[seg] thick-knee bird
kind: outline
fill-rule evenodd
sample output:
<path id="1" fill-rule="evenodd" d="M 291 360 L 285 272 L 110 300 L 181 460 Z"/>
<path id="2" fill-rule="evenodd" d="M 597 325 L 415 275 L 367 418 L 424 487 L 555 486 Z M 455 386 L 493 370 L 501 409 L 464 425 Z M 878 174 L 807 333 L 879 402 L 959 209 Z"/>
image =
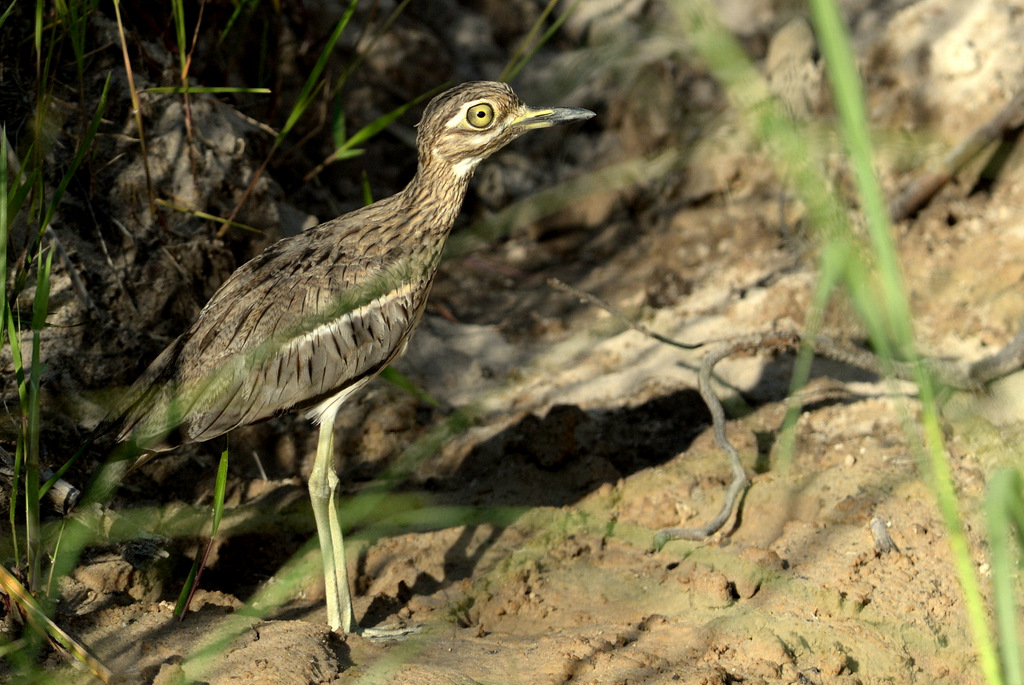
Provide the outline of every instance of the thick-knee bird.
<path id="1" fill-rule="evenodd" d="M 589 119 L 595 114 L 582 108 L 529 108 L 502 82 L 469 82 L 438 95 L 426 107 L 417 131 L 418 170 L 402 192 L 279 241 L 236 270 L 211 298 L 192 325 L 163 351 L 132 387 L 100 431 L 112 433 L 118 442 L 130 442 L 146 456 L 186 443 L 210 440 L 235 428 L 293 411 L 302 411 L 319 426 L 318 445 L 309 488 L 323 559 L 330 628 L 351 632 L 355 624 L 336 502 L 339 481 L 334 468 L 334 417 L 345 400 L 403 353 L 422 315 L 445 244 L 476 166 L 484 159 L 529 130 Z"/>

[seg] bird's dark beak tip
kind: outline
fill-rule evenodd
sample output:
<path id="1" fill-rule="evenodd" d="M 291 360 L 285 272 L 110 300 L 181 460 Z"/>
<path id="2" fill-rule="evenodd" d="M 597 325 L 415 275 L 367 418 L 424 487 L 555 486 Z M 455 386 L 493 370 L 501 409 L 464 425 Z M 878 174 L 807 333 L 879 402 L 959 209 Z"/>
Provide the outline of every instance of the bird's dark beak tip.
<path id="1" fill-rule="evenodd" d="M 594 112 L 581 108 L 554 108 L 545 110 L 534 110 L 520 120 L 526 128 L 543 128 L 552 126 L 585 121 L 597 116 Z"/>
<path id="2" fill-rule="evenodd" d="M 553 111 L 552 119 L 553 123 L 561 124 L 565 123 L 580 122 L 588 120 L 596 116 L 595 112 L 582 108 L 558 108 Z"/>

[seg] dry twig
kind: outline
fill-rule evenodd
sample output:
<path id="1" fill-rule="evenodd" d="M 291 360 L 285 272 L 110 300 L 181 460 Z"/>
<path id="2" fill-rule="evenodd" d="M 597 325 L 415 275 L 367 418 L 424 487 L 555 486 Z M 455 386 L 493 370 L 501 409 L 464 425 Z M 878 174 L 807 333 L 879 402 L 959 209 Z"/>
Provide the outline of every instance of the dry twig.
<path id="1" fill-rule="evenodd" d="M 987 146 L 996 140 L 1004 137 L 1012 130 L 1024 125 L 1024 90 L 1011 100 L 999 113 L 976 129 L 965 139 L 943 157 L 937 168 L 929 169 L 912 181 L 890 205 L 890 214 L 894 223 L 910 217 L 922 207 L 958 172 Z"/>
<path id="2" fill-rule="evenodd" d="M 703 343 L 684 343 L 653 332 L 601 299 L 555 279 L 549 279 L 549 284 L 556 289 L 572 294 L 582 301 L 599 307 L 622 321 L 633 330 L 660 342 L 685 349 L 696 349 L 708 344 L 717 343 L 706 354 L 698 375 L 698 389 L 711 414 L 716 444 L 726 453 L 733 476 L 718 514 L 706 525 L 696 528 L 670 528 L 661 530 L 655 536 L 654 545 L 657 550 L 667 542 L 675 539 L 702 540 L 718 532 L 730 518 L 741 495 L 752 484 L 743 467 L 738 451 L 728 440 L 725 430 L 725 412 L 711 385 L 711 378 L 715 365 L 733 354 L 766 352 L 777 354 L 798 351 L 803 344 L 809 345 L 815 354 L 880 375 L 888 372 L 901 380 L 915 380 L 915 366 L 910 363 L 894 361 L 886 365 L 875 355 L 846 341 L 840 341 L 824 335 L 808 337 L 794 331 L 774 331 Z M 922 359 L 922 363 L 941 384 L 959 390 L 974 392 L 982 391 L 987 384 L 1024 367 L 1024 318 L 1016 335 L 1008 345 L 994 354 L 969 364 L 964 364 L 938 359 Z"/>

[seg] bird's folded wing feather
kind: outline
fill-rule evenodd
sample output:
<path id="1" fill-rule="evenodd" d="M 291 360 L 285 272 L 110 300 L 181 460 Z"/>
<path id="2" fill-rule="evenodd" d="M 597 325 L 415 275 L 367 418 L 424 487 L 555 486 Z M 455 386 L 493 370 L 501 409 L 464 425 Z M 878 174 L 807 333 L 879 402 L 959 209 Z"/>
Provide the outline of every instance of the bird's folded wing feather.
<path id="1" fill-rule="evenodd" d="M 314 231 L 282 241 L 236 271 L 207 304 L 191 328 L 163 352 L 127 394 L 128 408 L 120 412 L 119 441 L 134 436 L 143 449 L 165 449 L 177 443 L 210 439 L 239 426 L 320 403 L 368 376 L 374 375 L 401 353 L 422 309 L 433 268 L 417 262 L 434 258 L 410 252 L 384 260 L 375 255 L 371 271 L 368 258 L 343 254 L 343 249 L 316 249 Z M 167 431 L 181 424 L 179 435 L 167 438 Z"/>

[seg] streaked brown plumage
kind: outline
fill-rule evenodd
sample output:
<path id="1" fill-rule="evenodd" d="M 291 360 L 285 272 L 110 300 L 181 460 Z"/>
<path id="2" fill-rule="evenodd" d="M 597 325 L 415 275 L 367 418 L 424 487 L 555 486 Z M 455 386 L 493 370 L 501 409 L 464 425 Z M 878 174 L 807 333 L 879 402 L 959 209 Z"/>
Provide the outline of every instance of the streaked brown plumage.
<path id="1" fill-rule="evenodd" d="M 529 129 L 592 118 L 593 113 L 582 109 L 529 109 L 505 83 L 471 82 L 453 88 L 430 101 L 417 128 L 418 170 L 411 183 L 400 193 L 278 242 L 234 272 L 209 301 L 190 328 L 172 343 L 130 389 L 122 405 L 103 429 L 149 453 L 173 448 L 176 444 L 209 440 L 237 427 L 299 409 L 320 424 L 320 438 L 310 488 L 324 560 L 330 625 L 351 632 L 354 623 L 334 497 L 338 485 L 333 466 L 333 420 L 343 400 L 402 354 L 422 314 L 443 249 L 476 164 Z"/>

